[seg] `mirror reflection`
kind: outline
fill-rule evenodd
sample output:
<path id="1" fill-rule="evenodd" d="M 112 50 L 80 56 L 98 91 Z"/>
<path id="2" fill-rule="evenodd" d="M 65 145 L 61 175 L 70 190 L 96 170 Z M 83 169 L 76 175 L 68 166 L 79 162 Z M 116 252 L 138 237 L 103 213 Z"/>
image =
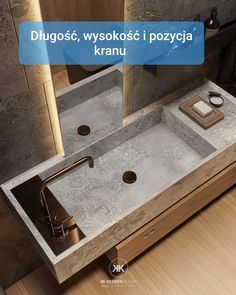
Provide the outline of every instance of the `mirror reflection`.
<path id="1" fill-rule="evenodd" d="M 122 93 L 123 67 L 119 66 L 102 65 L 68 65 L 64 66 L 59 65 L 55 66 L 51 66 L 54 87 L 57 98 L 57 103 L 59 114 L 61 129 L 65 152 L 68 155 L 84 148 L 111 133 L 122 126 Z M 124 5 L 123 0 L 100 0 L 96 1 L 88 0 L 70 0 L 70 5 L 64 0 L 52 1 L 40 0 L 42 15 L 44 21 L 124 21 Z"/>

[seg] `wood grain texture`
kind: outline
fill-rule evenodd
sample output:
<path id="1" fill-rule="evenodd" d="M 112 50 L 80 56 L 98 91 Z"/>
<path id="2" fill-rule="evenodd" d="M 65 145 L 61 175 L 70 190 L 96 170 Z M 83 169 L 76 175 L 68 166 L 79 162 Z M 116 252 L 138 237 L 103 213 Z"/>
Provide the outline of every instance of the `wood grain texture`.
<path id="1" fill-rule="evenodd" d="M 125 259 L 128 263 L 167 234 L 202 208 L 236 183 L 236 162 L 198 188 L 164 212 L 123 241 L 107 252 L 106 256 L 112 261 L 116 260 L 119 264 L 119 259 Z"/>
<path id="2" fill-rule="evenodd" d="M 190 118 L 199 125 L 206 130 L 218 123 L 220 121 L 224 119 L 224 113 L 220 111 L 214 107 L 200 96 L 195 96 L 180 104 L 179 109 Z M 203 117 L 195 111 L 193 107 L 195 103 L 200 102 L 200 101 L 204 102 L 206 104 L 211 108 L 212 108 L 212 112 L 210 114 L 205 117 Z"/>
<path id="3" fill-rule="evenodd" d="M 99 281 L 109 279 L 108 275 L 104 269 L 105 263 L 102 259 L 94 263 L 65 283 L 59 286 L 46 267 L 42 267 L 7 290 L 7 295 L 61 295 L 75 295 L 79 294 L 88 295 L 130 295 L 134 294 L 141 295 L 208 295 L 212 294 L 221 295 L 234 295 L 236 288 L 236 257 L 235 253 L 236 245 L 236 186 L 216 201 L 210 206 L 201 211 L 193 218 L 141 256 L 135 263 L 130 263 L 128 272 L 123 279 L 135 281 L 134 287 L 129 287 L 125 285 L 118 287 L 114 285 L 104 289 Z"/>
<path id="4" fill-rule="evenodd" d="M 70 0 L 68 5 L 68 0 L 47 1 L 49 0 L 40 0 L 42 15 L 44 20 L 49 21 L 116 21 L 123 20 L 124 14 L 124 5 L 123 0 L 95 0 L 97 1 L 90 0 Z"/>
<path id="5" fill-rule="evenodd" d="M 42 16 L 45 21 L 122 21 L 124 18 L 124 0 L 95 0 L 97 1 L 89 0 L 70 0 L 68 5 L 68 0 L 47 1 L 49 0 L 40 0 L 40 4 L 42 13 Z M 73 73 L 73 67 L 69 67 L 68 71 L 73 78 L 74 74 L 76 77 L 72 79 L 71 84 L 75 83 L 89 76 L 83 77 L 79 67 L 74 66 L 75 73 Z M 51 66 L 52 73 L 55 74 L 64 70 L 62 66 Z M 57 86 L 55 90 L 58 90 Z"/>
<path id="6" fill-rule="evenodd" d="M 66 68 L 63 68 L 65 69 L 53 74 L 53 83 L 55 91 L 59 91 L 67 87 L 69 87 L 70 83 L 69 84 L 68 76 Z"/>

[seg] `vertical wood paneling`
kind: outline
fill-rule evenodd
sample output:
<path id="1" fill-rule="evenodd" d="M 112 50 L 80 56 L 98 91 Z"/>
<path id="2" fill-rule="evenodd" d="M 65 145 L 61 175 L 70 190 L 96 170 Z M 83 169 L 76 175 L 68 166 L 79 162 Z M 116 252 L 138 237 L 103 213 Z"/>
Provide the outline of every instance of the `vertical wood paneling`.
<path id="1" fill-rule="evenodd" d="M 123 19 L 123 0 L 70 0 L 68 4 L 68 0 L 58 0 L 56 1 L 40 0 L 43 19 L 49 21 L 118 21 Z"/>

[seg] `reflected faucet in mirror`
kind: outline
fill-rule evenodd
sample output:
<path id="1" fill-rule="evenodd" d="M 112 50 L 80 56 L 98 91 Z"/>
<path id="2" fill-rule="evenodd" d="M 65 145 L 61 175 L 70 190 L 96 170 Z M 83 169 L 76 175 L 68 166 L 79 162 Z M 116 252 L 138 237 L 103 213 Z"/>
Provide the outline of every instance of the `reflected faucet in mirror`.
<path id="1" fill-rule="evenodd" d="M 48 185 L 76 168 L 81 166 L 86 163 L 88 163 L 89 167 L 92 168 L 94 167 L 94 159 L 90 156 L 86 156 L 67 167 L 62 169 L 54 174 L 45 179 L 42 183 L 40 187 L 39 193 L 39 197 L 42 208 L 44 212 L 44 223 L 49 225 L 51 230 L 52 238 L 56 239 L 57 240 L 64 240 L 67 236 L 70 228 L 66 228 L 65 225 L 67 222 L 73 218 L 73 216 L 69 216 L 69 217 L 63 220 L 58 220 L 56 215 L 53 216 L 49 207 L 45 193 L 45 190 L 47 186 Z"/>

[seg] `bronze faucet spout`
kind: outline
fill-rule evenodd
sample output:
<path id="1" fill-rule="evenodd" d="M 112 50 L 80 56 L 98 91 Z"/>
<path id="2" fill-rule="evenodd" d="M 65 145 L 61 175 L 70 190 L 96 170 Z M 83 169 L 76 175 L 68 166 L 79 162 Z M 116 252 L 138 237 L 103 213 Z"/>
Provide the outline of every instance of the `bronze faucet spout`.
<path id="1" fill-rule="evenodd" d="M 42 207 L 44 210 L 46 220 L 50 225 L 53 237 L 58 239 L 58 234 L 57 234 L 55 229 L 56 229 L 54 220 L 52 218 L 47 202 L 46 197 L 44 192 L 47 185 L 71 171 L 78 167 L 82 166 L 83 164 L 88 163 L 89 167 L 92 168 L 94 167 L 94 160 L 91 156 L 87 156 L 77 161 L 71 165 L 67 167 L 62 169 L 54 174 L 45 179 L 42 183 L 40 187 L 39 193 L 39 197 Z M 60 221 L 61 232 L 62 234 L 62 238 L 65 238 L 65 230 L 63 225 L 64 221 Z M 56 223 L 58 229 L 58 220 Z M 72 215 L 71 218 L 73 218 Z"/>

